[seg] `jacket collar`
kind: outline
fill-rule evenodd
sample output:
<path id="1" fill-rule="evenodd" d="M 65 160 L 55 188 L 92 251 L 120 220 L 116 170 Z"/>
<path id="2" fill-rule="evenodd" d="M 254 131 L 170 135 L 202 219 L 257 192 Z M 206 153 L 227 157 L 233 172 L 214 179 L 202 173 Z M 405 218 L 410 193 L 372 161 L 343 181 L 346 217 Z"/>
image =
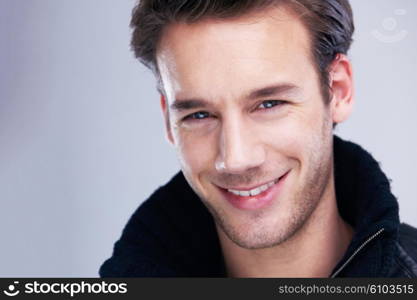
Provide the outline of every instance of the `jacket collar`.
<path id="1" fill-rule="evenodd" d="M 398 238 L 399 223 L 398 202 L 390 190 L 390 182 L 381 169 L 377 161 L 366 151 L 358 145 L 341 139 L 335 135 L 334 144 L 335 181 L 337 203 L 341 217 L 354 228 L 355 234 L 344 256 L 331 273 L 336 276 L 385 277 L 392 266 L 395 253 L 395 242 Z"/>

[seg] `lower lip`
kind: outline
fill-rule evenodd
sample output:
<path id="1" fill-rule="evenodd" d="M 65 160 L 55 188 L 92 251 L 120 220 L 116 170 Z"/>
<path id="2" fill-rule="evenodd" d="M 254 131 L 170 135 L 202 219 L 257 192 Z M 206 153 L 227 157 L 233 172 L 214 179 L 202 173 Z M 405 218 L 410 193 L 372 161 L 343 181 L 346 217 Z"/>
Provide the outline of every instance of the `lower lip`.
<path id="1" fill-rule="evenodd" d="M 278 182 L 268 189 L 261 193 L 255 196 L 239 196 L 231 193 L 224 189 L 221 190 L 228 202 L 232 204 L 236 208 L 243 210 L 255 210 L 266 207 L 268 205 L 275 199 L 279 196 L 286 179 L 291 171 L 289 171 L 280 178 Z"/>

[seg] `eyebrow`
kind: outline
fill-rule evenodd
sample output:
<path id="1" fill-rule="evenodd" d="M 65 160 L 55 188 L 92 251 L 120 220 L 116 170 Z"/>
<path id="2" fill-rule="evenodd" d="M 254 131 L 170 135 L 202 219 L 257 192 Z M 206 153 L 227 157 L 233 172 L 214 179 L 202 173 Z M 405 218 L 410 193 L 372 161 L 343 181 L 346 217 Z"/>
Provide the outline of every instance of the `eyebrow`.
<path id="1" fill-rule="evenodd" d="M 202 99 L 176 99 L 169 107 L 173 110 L 179 111 L 183 111 L 200 108 L 204 108 L 209 106 L 208 102 Z"/>
<path id="2" fill-rule="evenodd" d="M 268 86 L 251 91 L 243 98 L 250 100 L 274 96 L 278 96 L 287 93 L 293 93 L 300 92 L 301 88 L 291 83 L 282 83 Z M 210 106 L 209 102 L 203 99 L 193 98 L 189 99 L 176 99 L 170 106 L 171 109 L 179 112 L 188 110 L 205 108 Z"/>
<path id="3" fill-rule="evenodd" d="M 282 84 L 277 84 L 269 86 L 254 90 L 249 93 L 246 98 L 249 99 L 255 99 L 273 96 L 277 96 L 290 93 L 292 94 L 295 93 L 300 92 L 301 88 L 291 83 L 280 83 Z"/>

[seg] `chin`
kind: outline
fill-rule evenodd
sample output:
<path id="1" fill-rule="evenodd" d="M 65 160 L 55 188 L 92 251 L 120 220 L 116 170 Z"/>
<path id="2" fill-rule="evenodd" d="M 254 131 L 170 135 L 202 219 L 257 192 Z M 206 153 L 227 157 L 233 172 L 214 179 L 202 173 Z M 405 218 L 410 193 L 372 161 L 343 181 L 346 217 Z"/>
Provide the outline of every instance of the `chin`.
<path id="1" fill-rule="evenodd" d="M 291 228 L 288 227 L 288 222 L 285 226 L 279 222 L 279 214 L 274 213 L 273 215 L 269 212 L 247 215 L 224 215 L 217 209 L 216 212 L 212 213 L 219 231 L 220 229 L 227 237 L 232 242 L 242 248 L 249 249 L 258 249 L 269 248 L 282 243 L 291 235 Z M 274 214 L 276 217 L 272 218 Z"/>
<path id="2" fill-rule="evenodd" d="M 298 198 L 288 199 L 287 205 L 278 205 L 268 210 L 255 213 L 240 215 L 223 215 L 217 211 L 213 214 L 218 227 L 223 231 L 230 241 L 242 248 L 254 250 L 255 249 L 261 249 L 270 248 L 281 244 L 289 240 L 299 232 L 305 224 L 315 209 L 317 203 L 311 202 L 307 203 Z"/>

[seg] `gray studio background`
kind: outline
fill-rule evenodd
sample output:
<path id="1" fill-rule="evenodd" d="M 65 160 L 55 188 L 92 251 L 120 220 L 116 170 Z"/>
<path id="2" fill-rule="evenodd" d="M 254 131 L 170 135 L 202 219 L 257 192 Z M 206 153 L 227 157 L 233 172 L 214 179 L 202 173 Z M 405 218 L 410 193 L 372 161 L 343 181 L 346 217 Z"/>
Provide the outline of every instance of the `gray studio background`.
<path id="1" fill-rule="evenodd" d="M 111 253 L 113 245 L 130 216 L 142 201 L 160 185 L 166 182 L 178 169 L 174 151 L 165 140 L 158 98 L 152 75 L 137 62 L 129 50 L 130 30 L 128 26 L 133 0 L 0 0 L 0 250 L 0 276 L 5 277 L 68 277 L 96 277 L 100 265 Z M 393 191 L 399 199 L 401 219 L 417 227 L 417 197 L 415 192 L 417 163 L 417 117 L 417 0 L 353 0 L 357 28 L 354 45 L 350 55 L 354 65 L 357 103 L 353 117 L 336 131 L 340 136 L 360 143 L 380 161 L 384 170 L 392 180 Z"/>

